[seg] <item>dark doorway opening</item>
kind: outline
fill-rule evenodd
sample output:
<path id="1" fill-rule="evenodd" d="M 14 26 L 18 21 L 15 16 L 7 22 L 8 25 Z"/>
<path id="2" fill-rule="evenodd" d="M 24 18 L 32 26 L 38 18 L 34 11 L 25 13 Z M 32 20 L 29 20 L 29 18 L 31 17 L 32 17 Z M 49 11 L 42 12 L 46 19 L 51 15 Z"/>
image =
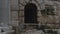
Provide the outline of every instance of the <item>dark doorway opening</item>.
<path id="1" fill-rule="evenodd" d="M 32 3 L 29 3 L 25 5 L 24 12 L 24 22 L 27 23 L 37 23 L 37 6 L 36 5 Z"/>

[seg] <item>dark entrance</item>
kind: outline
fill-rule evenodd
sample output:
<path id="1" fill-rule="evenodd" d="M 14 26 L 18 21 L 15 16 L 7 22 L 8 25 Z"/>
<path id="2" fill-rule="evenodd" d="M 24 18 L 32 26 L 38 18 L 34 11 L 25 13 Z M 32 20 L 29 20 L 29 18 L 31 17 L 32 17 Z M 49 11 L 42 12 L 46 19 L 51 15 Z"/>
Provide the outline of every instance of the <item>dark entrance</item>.
<path id="1" fill-rule="evenodd" d="M 24 14 L 25 18 L 24 16 L 25 21 L 24 19 L 25 23 L 37 23 L 37 6 L 36 5 L 32 3 L 29 3 L 25 5 L 24 12 Z"/>

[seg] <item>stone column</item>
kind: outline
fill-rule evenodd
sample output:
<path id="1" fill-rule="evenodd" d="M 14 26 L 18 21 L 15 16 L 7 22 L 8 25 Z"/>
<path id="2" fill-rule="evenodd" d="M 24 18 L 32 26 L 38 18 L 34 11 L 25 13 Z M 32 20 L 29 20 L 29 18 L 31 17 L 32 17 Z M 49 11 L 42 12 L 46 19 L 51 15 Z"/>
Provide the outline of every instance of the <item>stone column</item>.
<path id="1" fill-rule="evenodd" d="M 0 0 L 0 23 L 2 20 L 2 14 L 1 16 L 2 12 L 2 2 L 1 1 L 3 0 Z"/>
<path id="2" fill-rule="evenodd" d="M 9 23 L 9 21 L 10 11 L 9 4 L 9 0 L 0 0 L 0 21 L 4 23 Z"/>

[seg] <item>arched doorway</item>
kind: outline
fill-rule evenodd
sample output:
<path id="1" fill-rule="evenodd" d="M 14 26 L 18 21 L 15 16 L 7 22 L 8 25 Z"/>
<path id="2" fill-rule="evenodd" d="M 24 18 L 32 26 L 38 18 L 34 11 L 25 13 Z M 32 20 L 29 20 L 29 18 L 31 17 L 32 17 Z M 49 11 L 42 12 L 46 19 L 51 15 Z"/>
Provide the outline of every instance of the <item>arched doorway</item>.
<path id="1" fill-rule="evenodd" d="M 24 12 L 24 22 L 27 23 L 37 23 L 37 6 L 36 5 L 32 3 L 29 3 L 25 5 Z"/>

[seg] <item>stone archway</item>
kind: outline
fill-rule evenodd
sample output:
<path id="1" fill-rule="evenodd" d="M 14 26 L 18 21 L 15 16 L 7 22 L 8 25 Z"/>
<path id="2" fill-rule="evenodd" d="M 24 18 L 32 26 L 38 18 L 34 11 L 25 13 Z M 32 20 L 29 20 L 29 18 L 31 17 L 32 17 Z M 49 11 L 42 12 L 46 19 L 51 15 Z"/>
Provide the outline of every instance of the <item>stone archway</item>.
<path id="1" fill-rule="evenodd" d="M 24 22 L 27 23 L 37 23 L 37 6 L 36 5 L 32 3 L 29 3 L 25 5 L 24 10 Z"/>

